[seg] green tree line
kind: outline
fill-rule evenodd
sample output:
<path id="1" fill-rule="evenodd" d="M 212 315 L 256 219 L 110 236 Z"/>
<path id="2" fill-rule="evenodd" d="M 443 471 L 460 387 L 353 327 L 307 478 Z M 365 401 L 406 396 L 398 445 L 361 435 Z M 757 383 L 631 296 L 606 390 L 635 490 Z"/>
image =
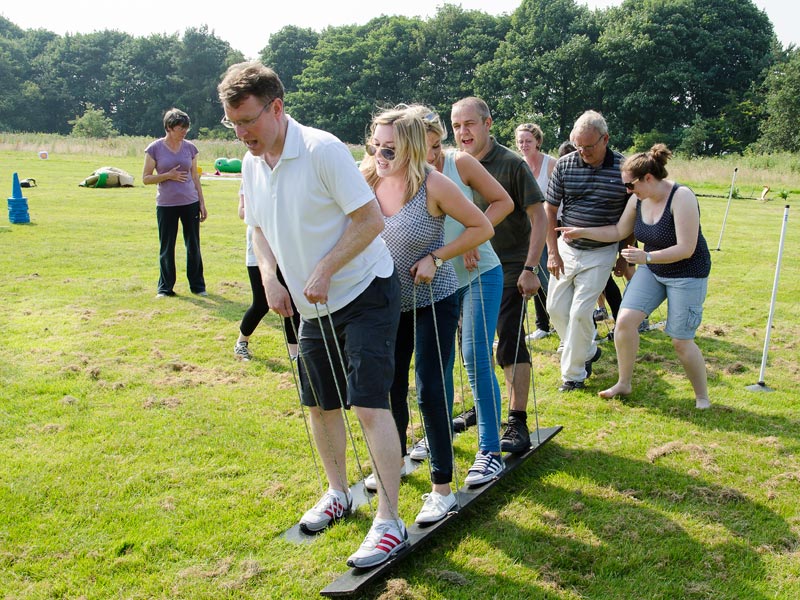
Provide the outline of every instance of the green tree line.
<path id="1" fill-rule="evenodd" d="M 383 15 L 364 24 L 332 27 L 319 31 L 288 25 L 270 36 L 258 58 L 279 72 L 287 89 L 286 108 L 297 120 L 328 130 L 350 143 L 362 143 L 368 122 L 377 108 L 402 102 L 428 103 L 446 117 L 452 102 L 466 95 L 480 95 L 491 105 L 499 140 L 509 143 L 518 122 L 534 121 L 545 129 L 545 149 L 552 149 L 568 136 L 572 121 L 588 107 L 601 111 L 609 122 L 614 147 L 645 149 L 658 139 L 688 155 L 715 155 L 733 152 L 800 151 L 800 53 L 795 47 L 781 48 L 768 16 L 750 0 L 627 0 L 618 7 L 592 11 L 575 0 L 524 0 L 511 15 L 494 16 L 444 3 L 430 19 Z M 163 111 L 174 105 L 188 112 L 199 135 L 223 136 L 215 87 L 226 67 L 244 57 L 204 27 L 185 30 L 184 35 L 137 37 L 115 31 L 60 36 L 43 30 L 23 30 L 0 17 L 0 130 L 68 133 L 83 114 L 124 135 L 159 135 Z"/>

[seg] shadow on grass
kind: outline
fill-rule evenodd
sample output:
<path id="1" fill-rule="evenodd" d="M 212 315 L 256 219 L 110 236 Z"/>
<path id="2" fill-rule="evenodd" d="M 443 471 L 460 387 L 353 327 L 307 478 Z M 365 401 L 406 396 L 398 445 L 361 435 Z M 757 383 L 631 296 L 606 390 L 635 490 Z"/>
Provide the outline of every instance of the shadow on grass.
<path id="1" fill-rule="evenodd" d="M 761 585 L 768 576 L 763 554 L 795 552 L 799 542 L 786 521 L 771 510 L 736 491 L 659 465 L 590 450 L 568 451 L 553 443 L 536 460 L 526 465 L 449 525 L 442 535 L 410 558 L 395 574 L 413 585 L 433 585 L 450 600 L 484 597 L 545 598 L 572 597 L 609 598 L 733 598 L 766 599 Z M 467 552 L 480 567 L 480 572 L 444 556 L 456 552 L 463 542 L 501 552 L 507 561 L 539 575 L 535 580 L 521 582 L 518 574 L 498 572 L 473 550 Z M 539 516 L 532 526 L 523 526 L 509 517 L 509 504 L 531 505 Z M 373 595 L 387 585 L 383 581 L 370 588 Z M 694 531 L 687 531 L 681 522 L 694 522 Z M 555 482 L 569 480 L 563 486 Z M 556 475 L 543 482 L 546 475 Z"/>
<path id="2" fill-rule="evenodd" d="M 671 339 L 664 334 L 653 332 L 643 336 L 634 375 L 634 393 L 620 401 L 627 406 L 644 408 L 674 418 L 680 418 L 704 429 L 744 433 L 758 437 L 780 434 L 800 441 L 800 422 L 794 419 L 774 414 L 763 414 L 734 407 L 714 403 L 713 394 L 715 385 L 724 385 L 724 378 L 732 376 L 726 370 L 731 369 L 738 373 L 753 372 L 753 382 L 757 379 L 761 357 L 759 353 L 742 345 L 717 338 L 698 338 L 697 342 L 709 367 L 709 384 L 712 396 L 712 408 L 708 411 L 698 411 L 694 406 L 694 400 L 682 366 L 672 346 Z M 611 386 L 616 380 L 616 365 L 613 357 L 610 363 L 606 363 L 597 369 L 598 376 L 596 386 L 598 390 Z M 664 377 L 660 370 L 685 380 L 688 390 L 685 397 L 676 402 L 673 384 Z M 641 363 L 646 363 L 658 366 L 647 368 Z"/>
<path id="3" fill-rule="evenodd" d="M 176 295 L 176 298 L 194 305 L 199 309 L 204 310 L 217 317 L 231 322 L 240 321 L 246 310 L 248 305 L 245 305 L 240 302 L 233 301 L 220 294 L 210 292 L 204 297 L 189 293 Z"/>

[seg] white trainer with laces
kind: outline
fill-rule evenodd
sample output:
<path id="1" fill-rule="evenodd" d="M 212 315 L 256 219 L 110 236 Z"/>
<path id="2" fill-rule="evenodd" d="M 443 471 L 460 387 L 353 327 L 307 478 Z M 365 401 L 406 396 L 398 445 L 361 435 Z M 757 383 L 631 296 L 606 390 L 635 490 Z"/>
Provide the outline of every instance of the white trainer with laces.
<path id="1" fill-rule="evenodd" d="M 354 568 L 370 568 L 381 564 L 407 546 L 408 537 L 406 528 L 401 519 L 393 520 L 385 520 L 376 518 L 373 523 L 367 535 L 358 550 L 347 559 L 347 565 Z"/>
<path id="2" fill-rule="evenodd" d="M 348 515 L 352 506 L 352 498 L 348 491 L 347 493 L 329 489 L 317 503 L 302 516 L 299 525 L 301 530 L 308 534 L 314 534 L 320 532 L 336 521 Z"/>
<path id="3" fill-rule="evenodd" d="M 416 443 L 412 448 L 408 456 L 413 460 L 418 461 L 422 461 L 426 459 L 429 453 L 427 439 L 428 438 L 424 437 Z"/>
<path id="4" fill-rule="evenodd" d="M 366 477 L 364 481 L 364 485 L 365 489 L 371 492 L 377 492 L 378 488 L 378 484 L 376 474 L 374 470 L 371 474 Z M 400 476 L 403 477 L 407 474 L 407 469 L 405 461 L 401 468 L 400 472 Z"/>
<path id="5" fill-rule="evenodd" d="M 526 340 L 533 341 L 539 340 L 549 336 L 551 332 L 540 329 L 538 329 L 531 333 L 526 336 Z"/>
<path id="6" fill-rule="evenodd" d="M 446 517 L 448 513 L 456 507 L 457 503 L 455 494 L 451 492 L 449 495 L 445 496 L 434 491 L 423 495 L 425 501 L 421 510 L 414 521 L 421 525 L 435 523 Z"/>

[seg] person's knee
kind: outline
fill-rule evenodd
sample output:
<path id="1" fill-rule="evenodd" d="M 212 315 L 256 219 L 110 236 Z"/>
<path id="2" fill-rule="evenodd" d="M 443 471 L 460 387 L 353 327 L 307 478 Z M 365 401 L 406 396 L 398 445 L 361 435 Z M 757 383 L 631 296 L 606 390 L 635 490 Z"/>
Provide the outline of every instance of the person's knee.
<path id="1" fill-rule="evenodd" d="M 569 314 L 569 320 L 573 327 L 584 328 L 594 328 L 593 313 L 593 307 L 585 308 L 587 307 L 573 307 Z"/>
<path id="2" fill-rule="evenodd" d="M 695 344 L 693 340 L 689 339 L 679 339 L 673 338 L 672 341 L 673 346 L 676 352 L 680 356 L 684 356 L 691 352 Z"/>
<path id="3" fill-rule="evenodd" d="M 623 310 L 618 314 L 618 318 L 615 322 L 615 332 L 620 331 L 633 331 L 637 329 L 645 317 L 641 313 Z"/>
<path id="4" fill-rule="evenodd" d="M 372 428 L 380 420 L 382 413 L 380 413 L 381 409 L 354 406 L 353 410 L 359 420 L 365 428 Z"/>

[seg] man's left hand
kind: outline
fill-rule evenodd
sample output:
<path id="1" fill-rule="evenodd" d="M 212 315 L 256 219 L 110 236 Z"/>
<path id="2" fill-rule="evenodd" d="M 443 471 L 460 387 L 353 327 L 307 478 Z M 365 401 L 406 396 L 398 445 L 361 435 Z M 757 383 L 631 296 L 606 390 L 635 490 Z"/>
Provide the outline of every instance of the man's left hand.
<path id="1" fill-rule="evenodd" d="M 308 280 L 303 291 L 304 295 L 309 302 L 313 304 L 326 304 L 328 300 L 328 295 L 330 287 L 331 276 L 324 272 L 318 266 Z"/>

